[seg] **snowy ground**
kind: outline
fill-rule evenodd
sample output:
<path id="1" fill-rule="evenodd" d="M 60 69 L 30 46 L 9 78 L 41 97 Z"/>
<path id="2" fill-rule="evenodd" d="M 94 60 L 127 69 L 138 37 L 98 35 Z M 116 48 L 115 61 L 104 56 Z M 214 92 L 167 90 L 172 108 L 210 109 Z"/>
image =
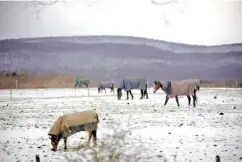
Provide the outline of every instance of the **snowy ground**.
<path id="1" fill-rule="evenodd" d="M 110 94 L 108 89 L 106 94 L 98 94 L 96 89 L 89 89 L 89 97 L 82 97 L 88 95 L 87 90 L 60 89 L 54 89 L 46 90 L 42 90 L 12 90 L 12 101 L 9 97 L 9 90 L 0 90 L 0 97 L 0 161 L 3 162 L 11 162 L 22 161 L 24 162 L 35 161 L 35 155 L 39 153 L 41 162 L 74 161 L 74 160 L 81 161 L 90 158 L 90 149 L 86 149 L 87 134 L 83 132 L 74 135 L 68 139 L 68 150 L 64 153 L 63 146 L 63 139 L 60 143 L 57 152 L 51 152 L 51 144 L 47 134 L 51 126 L 58 116 L 76 111 L 96 109 L 100 116 L 100 123 L 98 133 L 98 145 L 95 149 L 100 148 L 101 143 L 108 139 L 109 136 L 116 132 L 109 142 L 116 148 L 124 149 L 125 153 L 121 156 L 128 156 L 127 154 L 138 150 L 137 156 L 143 159 L 143 161 L 170 161 L 193 162 L 198 161 L 211 162 L 215 161 L 215 156 L 220 155 L 221 161 L 225 162 L 242 161 L 242 89 L 202 89 L 198 94 L 199 101 L 197 108 L 188 107 L 186 97 L 180 97 L 180 108 L 177 107 L 174 99 L 170 100 L 165 108 L 163 105 L 165 97 L 161 91 L 156 94 L 152 94 L 152 89 L 149 89 L 150 100 L 139 100 L 140 95 L 139 91 L 135 91 L 135 100 L 125 100 L 123 95 L 122 100 L 118 101 L 115 94 Z M 111 143 L 118 139 L 126 129 L 130 131 L 125 137 L 125 143 Z M 108 145 L 101 151 L 105 154 L 109 154 L 111 149 Z M 134 155 L 131 161 L 138 161 Z M 88 156 L 84 159 L 83 152 Z M 216 94 L 217 98 L 213 98 Z M 94 148 L 91 144 L 90 148 Z M 220 115 L 221 112 L 225 114 Z"/>

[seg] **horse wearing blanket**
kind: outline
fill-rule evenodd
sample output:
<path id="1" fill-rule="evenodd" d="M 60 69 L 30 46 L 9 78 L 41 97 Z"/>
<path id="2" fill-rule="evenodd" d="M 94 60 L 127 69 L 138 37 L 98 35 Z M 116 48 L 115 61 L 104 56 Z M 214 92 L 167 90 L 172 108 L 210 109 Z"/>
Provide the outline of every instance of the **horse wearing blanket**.
<path id="1" fill-rule="evenodd" d="M 76 78 L 76 82 L 74 87 L 75 89 L 78 85 L 80 89 L 80 86 L 82 89 L 82 84 L 86 85 L 86 89 L 87 88 L 90 82 L 89 80 L 85 79 L 78 78 L 77 80 Z"/>
<path id="2" fill-rule="evenodd" d="M 155 92 L 160 88 L 166 93 L 166 97 L 164 105 L 166 105 L 169 99 L 169 98 L 173 98 L 175 97 L 178 108 L 180 106 L 179 103 L 178 96 L 187 96 L 188 100 L 188 105 L 190 106 L 191 97 L 189 96 L 192 96 L 193 100 L 193 106 L 196 107 L 197 98 L 196 94 L 197 88 L 195 84 L 189 80 L 182 80 L 178 81 L 166 81 L 162 82 L 158 81 L 154 81 L 154 88 L 153 93 L 157 93 Z"/>
<path id="3" fill-rule="evenodd" d="M 145 95 L 147 100 L 148 99 L 147 84 L 147 80 L 142 78 L 126 78 L 128 79 L 123 79 L 120 83 L 119 88 L 117 90 L 117 94 L 118 100 L 120 100 L 122 96 L 122 89 L 124 89 L 127 93 L 127 101 L 129 98 L 129 92 L 133 100 L 133 95 L 131 91 L 133 89 L 139 89 L 141 92 L 141 98 L 139 99 L 143 99 Z"/>
<path id="4" fill-rule="evenodd" d="M 64 138 L 64 148 L 66 151 L 67 147 L 67 137 L 68 137 L 78 132 L 83 131 L 88 131 L 89 135 L 88 143 L 89 143 L 93 135 L 94 139 L 94 143 L 96 146 L 97 135 L 97 131 L 99 120 L 98 114 L 96 112 L 92 111 L 82 111 L 84 112 L 80 112 L 72 114 L 68 114 L 61 116 L 55 121 L 48 134 L 50 136 L 52 147 L 53 145 L 52 151 L 56 151 L 60 139 Z"/>
<path id="5" fill-rule="evenodd" d="M 114 82 L 112 81 L 103 81 L 99 83 L 98 86 L 98 93 L 102 92 L 104 89 L 105 93 L 106 93 L 105 87 L 106 88 L 110 88 L 111 90 L 110 94 L 112 92 L 114 92 Z"/>

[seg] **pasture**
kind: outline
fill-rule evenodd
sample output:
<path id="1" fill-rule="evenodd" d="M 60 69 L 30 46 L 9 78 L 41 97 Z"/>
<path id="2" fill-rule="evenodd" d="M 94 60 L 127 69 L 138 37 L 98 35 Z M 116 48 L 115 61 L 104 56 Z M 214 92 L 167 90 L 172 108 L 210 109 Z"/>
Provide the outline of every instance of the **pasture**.
<path id="1" fill-rule="evenodd" d="M 0 95 L 0 162 L 13 162 L 20 161 L 25 162 L 35 161 L 35 155 L 39 154 L 41 162 L 83 161 L 99 161 L 96 159 L 107 158 L 118 159 L 115 161 L 134 161 L 171 162 L 175 161 L 188 162 L 214 162 L 216 154 L 221 157 L 221 161 L 234 162 L 242 161 L 242 89 L 225 89 L 203 88 L 197 93 L 198 97 L 198 103 L 196 108 L 188 107 L 187 101 L 187 97 L 179 97 L 180 107 L 178 108 L 174 99 L 170 99 L 167 105 L 164 107 L 165 94 L 160 90 L 153 94 L 152 88 L 148 89 L 149 99 L 140 100 L 140 91 L 133 90 L 134 100 L 126 100 L 126 93 L 118 102 L 116 94 L 110 93 L 109 88 L 106 93 L 98 94 L 97 88 L 92 88 L 88 93 L 86 89 L 63 89 L 23 90 L 13 90 L 12 95 L 13 100 L 9 100 L 9 90 L 1 90 Z M 69 137 L 67 143 L 68 150 L 64 153 L 64 147 L 63 140 L 60 141 L 58 149 L 55 153 L 51 151 L 51 144 L 47 134 L 54 121 L 61 115 L 84 110 L 96 110 L 99 114 L 100 122 L 97 134 L 98 146 L 86 146 L 87 138 L 87 133 L 81 132 Z"/>

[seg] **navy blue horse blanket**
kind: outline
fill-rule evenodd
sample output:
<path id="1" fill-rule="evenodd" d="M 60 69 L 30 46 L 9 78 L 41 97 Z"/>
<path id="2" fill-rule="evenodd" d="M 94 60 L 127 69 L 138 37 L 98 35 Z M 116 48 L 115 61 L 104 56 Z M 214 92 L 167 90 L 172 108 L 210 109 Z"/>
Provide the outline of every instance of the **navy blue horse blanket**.
<path id="1" fill-rule="evenodd" d="M 127 91 L 129 91 L 133 89 L 146 90 L 147 90 L 147 80 L 143 78 L 125 78 L 127 79 L 123 79 L 120 83 L 119 88 L 123 89 Z"/>

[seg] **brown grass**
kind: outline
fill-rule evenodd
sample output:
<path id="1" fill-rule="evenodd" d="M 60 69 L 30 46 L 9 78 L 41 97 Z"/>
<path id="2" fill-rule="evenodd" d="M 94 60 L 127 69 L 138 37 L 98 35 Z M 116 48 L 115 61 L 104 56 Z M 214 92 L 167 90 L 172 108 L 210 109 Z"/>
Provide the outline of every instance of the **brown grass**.
<path id="1" fill-rule="evenodd" d="M 15 89 L 16 87 L 16 80 L 17 82 L 17 88 L 19 89 L 44 88 L 73 88 L 75 83 L 76 78 L 85 78 L 90 80 L 90 84 L 89 87 L 96 87 L 97 85 L 101 80 L 97 78 L 85 75 L 73 75 L 65 74 L 53 75 L 55 74 L 50 75 L 44 74 L 46 75 L 34 75 L 20 74 L 22 75 L 15 76 L 11 76 L 1 75 L 0 80 L 0 89 L 11 89 L 9 88 Z M 206 81 L 204 80 L 201 86 L 202 87 L 228 87 L 235 88 L 236 86 L 236 81 L 224 81 L 226 80 L 218 81 Z M 237 87 L 241 88 L 242 86 L 242 81 L 238 82 Z"/>
<path id="2" fill-rule="evenodd" d="M 43 88 L 72 88 L 74 87 L 76 78 L 86 78 L 90 80 L 90 87 L 94 86 L 98 85 L 97 84 L 100 80 L 97 79 L 93 77 L 90 77 L 82 75 L 73 75 L 63 74 L 61 75 L 34 75 L 10 76 L 4 76 L 1 78 L 0 79 L 0 89 L 9 89 L 11 88 L 15 89 L 16 87 L 16 80 L 17 82 L 17 88 L 20 89 Z"/>

